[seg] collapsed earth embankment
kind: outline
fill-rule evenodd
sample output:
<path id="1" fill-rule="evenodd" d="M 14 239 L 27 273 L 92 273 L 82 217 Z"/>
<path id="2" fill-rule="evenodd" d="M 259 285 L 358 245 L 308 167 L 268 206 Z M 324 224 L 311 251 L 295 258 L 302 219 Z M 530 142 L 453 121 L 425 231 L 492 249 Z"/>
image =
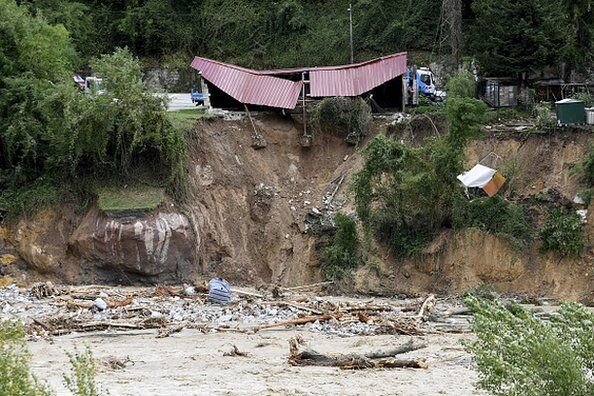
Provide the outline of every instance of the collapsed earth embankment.
<path id="1" fill-rule="evenodd" d="M 329 219 L 334 211 L 355 212 L 349 186 L 350 178 L 362 165 L 361 147 L 348 146 L 338 134 L 319 134 L 311 148 L 305 149 L 298 144 L 301 127 L 289 118 L 262 114 L 256 120 L 256 127 L 269 144 L 259 151 L 250 147 L 251 126 L 248 120 L 225 121 L 220 119 L 204 119 L 199 121 L 188 137 L 187 166 L 191 195 L 183 206 L 167 201 L 147 214 L 115 217 L 103 213 L 94 206 L 81 214 L 66 206 L 47 208 L 34 216 L 2 228 L 1 254 L 14 256 L 17 261 L 3 267 L 4 273 L 15 273 L 24 269 L 28 279 L 49 278 L 63 282 L 114 282 L 121 283 L 189 281 L 219 275 L 237 284 L 273 283 L 291 285 L 318 281 L 321 277 L 320 256 L 330 239 L 332 228 Z M 503 238 L 477 229 L 457 231 L 445 229 L 416 258 L 395 258 L 379 245 L 374 248 L 369 262 L 358 270 L 351 286 L 355 291 L 380 293 L 436 291 L 442 293 L 459 293 L 479 283 L 492 284 L 498 291 L 584 300 L 592 300 L 592 265 L 594 261 L 594 212 L 590 210 L 585 228 L 587 245 L 579 257 L 565 257 L 541 251 L 538 238 L 525 249 L 516 249 Z M 545 209 L 529 202 L 545 197 L 559 205 L 570 205 L 574 196 L 583 187 L 574 169 L 584 156 L 591 141 L 591 132 L 578 130 L 543 134 L 525 133 L 487 133 L 483 138 L 472 143 L 467 151 L 467 164 L 471 166 L 491 151 L 501 156 L 501 170 L 513 173 L 503 194 L 508 198 L 526 204 L 535 223 L 542 222 Z M 415 145 L 434 131 L 429 123 L 426 131 L 405 127 L 397 138 Z M 370 135 L 382 132 L 392 119 L 375 119 Z"/>

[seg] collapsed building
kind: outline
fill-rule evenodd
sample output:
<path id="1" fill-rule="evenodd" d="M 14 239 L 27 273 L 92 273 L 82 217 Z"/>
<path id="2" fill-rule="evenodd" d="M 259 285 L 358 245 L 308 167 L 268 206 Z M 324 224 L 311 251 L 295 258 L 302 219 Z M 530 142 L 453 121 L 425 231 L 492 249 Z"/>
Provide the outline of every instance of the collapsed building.
<path id="1" fill-rule="evenodd" d="M 292 110 L 306 107 L 306 103 L 327 97 L 352 97 L 361 96 L 372 99 L 377 106 L 387 109 L 403 110 L 405 103 L 405 78 L 407 59 L 407 52 L 402 52 L 359 63 L 335 66 L 292 68 L 258 71 L 201 57 L 195 57 L 191 65 L 195 69 L 200 72 L 202 89 L 211 106 L 219 108 L 237 109 L 246 106 Z"/>

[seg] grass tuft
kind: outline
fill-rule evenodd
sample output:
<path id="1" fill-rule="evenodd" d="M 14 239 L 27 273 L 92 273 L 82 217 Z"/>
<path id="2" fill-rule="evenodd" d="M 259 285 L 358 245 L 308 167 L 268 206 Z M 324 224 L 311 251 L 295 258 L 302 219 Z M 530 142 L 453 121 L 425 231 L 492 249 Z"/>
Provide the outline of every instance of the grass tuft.
<path id="1" fill-rule="evenodd" d="M 114 213 L 130 211 L 149 211 L 158 207 L 165 200 L 165 193 L 163 188 L 150 187 L 146 186 L 131 186 L 126 188 L 117 188 L 113 187 L 101 189 L 98 193 L 98 205 L 100 210 L 104 212 Z"/>

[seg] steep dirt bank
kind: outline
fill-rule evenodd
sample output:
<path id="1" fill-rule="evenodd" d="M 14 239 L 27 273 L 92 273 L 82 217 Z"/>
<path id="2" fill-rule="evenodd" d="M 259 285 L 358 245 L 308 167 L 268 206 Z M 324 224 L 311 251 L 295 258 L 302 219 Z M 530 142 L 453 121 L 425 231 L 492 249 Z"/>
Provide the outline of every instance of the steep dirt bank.
<path id="1" fill-rule="evenodd" d="M 266 149 L 254 150 L 250 145 L 251 126 L 248 120 L 230 121 L 207 119 L 199 121 L 189 139 L 187 168 L 191 187 L 190 200 L 179 209 L 166 204 L 154 212 L 138 218 L 113 219 L 92 208 L 86 214 L 78 215 L 66 207 L 50 208 L 27 220 L 0 233 L 0 254 L 18 254 L 27 264 L 29 280 L 39 274 L 65 282 L 180 282 L 220 275 L 237 284 L 275 283 L 290 286 L 320 280 L 320 255 L 329 238 L 327 209 L 353 213 L 353 202 L 348 191 L 350 176 L 363 165 L 359 149 L 347 145 L 339 135 L 317 135 L 312 148 L 304 149 L 299 144 L 300 125 L 280 116 L 263 115 L 256 117 L 256 127 L 268 142 Z M 504 240 L 477 230 L 457 232 L 446 230 L 416 259 L 395 259 L 378 246 L 374 258 L 356 274 L 353 290 L 372 293 L 421 292 L 457 293 L 479 283 L 487 283 L 504 292 L 592 300 L 592 270 L 594 266 L 594 213 L 591 209 L 586 227 L 588 245 L 581 257 L 569 259 L 541 252 L 538 240 L 526 251 L 515 250 Z M 491 151 L 502 157 L 497 165 L 506 172 L 515 171 L 503 195 L 511 199 L 526 200 L 552 191 L 558 200 L 569 203 L 581 188 L 579 177 L 572 169 L 582 158 L 592 137 L 591 132 L 569 131 L 553 134 L 489 134 L 469 146 L 467 158 L 469 168 Z M 432 123 L 424 127 L 393 131 L 397 138 L 415 144 L 434 133 Z M 372 135 L 385 128 L 391 119 L 374 120 Z M 535 222 L 541 222 L 546 210 L 533 210 Z"/>
<path id="2" fill-rule="evenodd" d="M 318 252 L 318 239 L 312 235 L 305 220 L 305 215 L 324 211 L 323 199 L 326 193 L 332 192 L 336 184 L 335 170 L 346 164 L 351 164 L 354 148 L 344 143 L 343 138 L 331 135 L 316 136 L 312 148 L 304 149 L 297 143 L 301 128 L 290 120 L 270 116 L 256 120 L 256 127 L 269 143 L 265 149 L 255 150 L 249 147 L 250 121 L 224 122 L 216 120 L 205 120 L 199 123 L 189 151 L 189 168 L 193 196 L 186 208 L 194 223 L 199 242 L 195 245 L 195 254 L 203 274 L 224 276 L 235 282 L 270 282 L 293 285 L 319 280 Z"/>
<path id="3" fill-rule="evenodd" d="M 311 223 L 319 223 L 325 208 L 322 200 L 335 190 L 352 161 L 351 157 L 356 148 L 345 143 L 339 135 L 323 135 L 315 137 L 314 146 L 306 150 L 298 144 L 301 128 L 289 118 L 265 115 L 256 119 L 256 126 L 269 145 L 263 150 L 251 149 L 251 125 L 248 120 L 230 121 L 207 119 L 199 122 L 189 136 L 187 167 L 191 190 L 188 202 L 177 209 L 168 202 L 148 215 L 116 218 L 105 215 L 92 206 L 86 214 L 79 215 L 67 206 L 48 208 L 35 216 L 4 228 L 3 249 L 0 254 L 19 254 L 28 280 L 48 277 L 61 282 L 115 282 L 119 283 L 192 281 L 200 277 L 224 276 L 235 284 L 273 283 L 295 285 L 319 280 L 319 238 L 311 236 Z M 309 223 L 304 220 L 307 214 L 313 217 Z M 344 172 L 334 176 L 336 170 L 344 168 Z M 4 273 L 15 273 L 5 266 Z"/>
<path id="4" fill-rule="evenodd" d="M 409 293 L 420 293 L 430 291 L 441 293 L 460 293 L 478 284 L 486 284 L 503 293 L 548 296 L 592 303 L 594 299 L 594 211 L 590 209 L 585 227 L 587 245 L 580 257 L 573 258 L 563 257 L 550 252 L 542 252 L 540 242 L 537 237 L 529 248 L 521 251 L 514 248 L 504 239 L 476 229 L 471 229 L 458 232 L 446 229 L 415 259 L 396 260 L 381 248 L 373 265 L 362 268 L 356 276 L 356 291 L 385 293 L 393 290 Z M 501 135 L 489 134 L 471 144 L 467 151 L 467 167 L 471 167 L 492 151 L 502 157 L 490 164 L 503 170 L 508 177 L 508 184 L 501 193 L 508 198 L 527 202 L 536 196 L 545 197 L 545 204 L 531 207 L 532 220 L 537 224 L 543 223 L 547 213 L 547 206 L 570 205 L 577 192 L 584 188 L 579 172 L 575 172 L 575 166 L 583 160 L 588 146 L 593 141 L 592 132 L 575 130 L 548 134 L 513 134 Z"/>

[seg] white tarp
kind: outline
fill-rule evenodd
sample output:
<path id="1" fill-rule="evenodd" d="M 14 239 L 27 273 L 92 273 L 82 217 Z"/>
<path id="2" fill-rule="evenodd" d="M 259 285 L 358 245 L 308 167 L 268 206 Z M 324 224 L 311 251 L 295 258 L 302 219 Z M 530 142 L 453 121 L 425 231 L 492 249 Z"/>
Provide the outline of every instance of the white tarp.
<path id="1" fill-rule="evenodd" d="M 457 179 L 461 181 L 466 187 L 476 187 L 481 188 L 491 181 L 494 175 L 497 171 L 491 168 L 478 164 L 472 168 L 472 169 L 457 176 Z"/>

